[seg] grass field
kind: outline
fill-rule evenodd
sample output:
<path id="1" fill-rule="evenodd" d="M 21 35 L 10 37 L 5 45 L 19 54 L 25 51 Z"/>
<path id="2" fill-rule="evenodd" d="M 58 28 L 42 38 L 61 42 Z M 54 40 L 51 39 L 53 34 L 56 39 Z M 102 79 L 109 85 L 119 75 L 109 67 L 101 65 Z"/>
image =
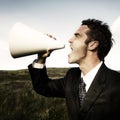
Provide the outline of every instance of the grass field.
<path id="1" fill-rule="evenodd" d="M 29 70 L 18 70 L 16 71 L 0 71 L 0 120 L 68 120 L 68 118 L 65 100 L 64 99 L 56 98 L 47 98 L 37 94 L 33 89 L 28 71 Z M 55 68 L 49 68 L 48 71 L 49 76 L 52 78 L 60 77 L 64 76 L 64 75 L 68 69 L 66 68 L 59 68 L 61 69 Z"/>

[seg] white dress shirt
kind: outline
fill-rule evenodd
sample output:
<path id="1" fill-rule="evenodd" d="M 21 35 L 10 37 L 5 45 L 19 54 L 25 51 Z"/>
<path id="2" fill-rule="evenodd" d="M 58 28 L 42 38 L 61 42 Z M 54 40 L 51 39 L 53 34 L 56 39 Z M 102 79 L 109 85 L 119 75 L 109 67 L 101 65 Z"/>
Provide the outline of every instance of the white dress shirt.
<path id="1" fill-rule="evenodd" d="M 87 92 L 91 84 L 97 73 L 103 62 L 101 61 L 99 64 L 90 71 L 84 76 L 82 72 L 81 74 L 81 78 L 82 77 L 86 85 L 86 92 Z"/>

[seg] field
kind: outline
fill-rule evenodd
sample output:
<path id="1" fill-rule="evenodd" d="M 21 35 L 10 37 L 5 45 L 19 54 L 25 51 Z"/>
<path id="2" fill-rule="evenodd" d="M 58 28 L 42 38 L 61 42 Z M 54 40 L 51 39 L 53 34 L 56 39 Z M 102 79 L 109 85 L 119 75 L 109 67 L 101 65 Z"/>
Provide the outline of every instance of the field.
<path id="1" fill-rule="evenodd" d="M 0 71 L 0 120 L 68 120 L 67 110 L 66 106 L 65 99 L 55 98 L 47 98 L 37 94 L 33 89 L 32 87 L 31 80 L 29 75 L 28 70 L 18 70 L 16 71 Z M 49 68 L 48 71 L 48 73 L 51 78 L 60 77 L 64 76 L 64 75 L 68 69 L 69 68 L 59 68 L 61 69 L 55 68 Z"/>

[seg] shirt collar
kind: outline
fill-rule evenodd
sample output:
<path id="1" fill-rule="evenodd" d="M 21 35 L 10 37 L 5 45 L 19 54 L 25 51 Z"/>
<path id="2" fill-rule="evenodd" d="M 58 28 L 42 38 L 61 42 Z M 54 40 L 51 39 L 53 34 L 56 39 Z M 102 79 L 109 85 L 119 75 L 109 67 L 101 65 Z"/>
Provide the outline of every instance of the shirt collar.
<path id="1" fill-rule="evenodd" d="M 95 76 L 97 73 L 103 62 L 102 61 L 90 71 L 84 76 L 82 72 L 81 74 L 81 78 L 82 77 L 86 85 L 86 90 L 87 92 L 92 82 L 95 77 Z"/>

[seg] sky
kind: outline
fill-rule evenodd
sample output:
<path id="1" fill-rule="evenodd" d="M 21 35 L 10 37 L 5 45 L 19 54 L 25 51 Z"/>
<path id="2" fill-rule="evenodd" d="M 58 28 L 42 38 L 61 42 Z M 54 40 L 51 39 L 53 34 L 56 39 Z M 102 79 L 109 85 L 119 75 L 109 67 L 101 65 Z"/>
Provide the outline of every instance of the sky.
<path id="1" fill-rule="evenodd" d="M 53 52 L 49 58 L 47 58 L 46 65 L 48 67 L 73 67 L 78 65 L 72 64 L 73 65 L 68 64 L 67 59 L 68 54 L 70 51 L 68 41 L 72 36 L 76 30 L 81 24 L 81 21 L 88 18 L 93 18 L 101 20 L 108 24 L 110 26 L 115 42 L 113 47 L 108 55 L 105 60 L 106 65 L 111 68 L 115 70 L 120 70 L 120 16 L 120 0 L 0 0 L 0 70 L 11 70 L 26 69 L 29 64 L 33 62 L 34 59 L 36 59 L 37 55 L 32 55 L 15 59 L 11 56 L 9 48 L 9 33 L 12 27 L 16 22 L 20 22 L 27 25 L 32 28 L 36 29 L 36 30 L 41 32 L 50 34 L 54 36 L 60 41 L 65 43 L 65 49 L 57 50 Z"/>

